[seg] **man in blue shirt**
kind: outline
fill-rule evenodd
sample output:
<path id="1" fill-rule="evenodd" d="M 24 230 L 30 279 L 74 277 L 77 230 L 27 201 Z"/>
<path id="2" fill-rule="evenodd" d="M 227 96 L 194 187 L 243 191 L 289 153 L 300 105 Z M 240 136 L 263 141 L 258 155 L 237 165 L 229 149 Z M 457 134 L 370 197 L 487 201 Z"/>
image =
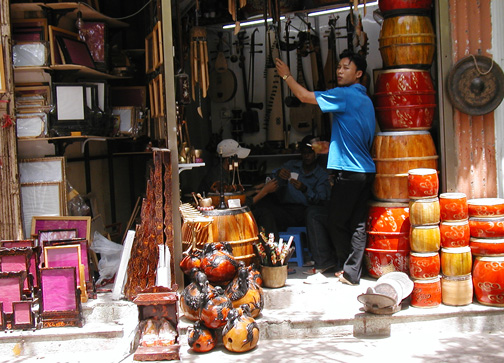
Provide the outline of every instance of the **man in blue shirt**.
<path id="1" fill-rule="evenodd" d="M 362 265 L 366 241 L 365 224 L 368 212 L 367 201 L 370 197 L 376 169 L 370 153 L 375 131 L 375 114 L 372 102 L 367 95 L 365 87 L 359 83 L 366 71 L 367 63 L 360 55 L 348 52 L 342 52 L 337 70 L 338 87 L 325 91 L 309 91 L 294 80 L 287 65 L 277 58 L 276 63 L 277 70 L 294 94 L 301 102 L 319 105 L 322 112 L 331 112 L 333 117 L 327 168 L 332 170 L 335 177 L 331 193 L 328 224 L 332 243 L 336 249 L 338 261 L 343 267 L 336 274 L 341 282 L 354 285 L 359 283 L 362 271 Z"/>

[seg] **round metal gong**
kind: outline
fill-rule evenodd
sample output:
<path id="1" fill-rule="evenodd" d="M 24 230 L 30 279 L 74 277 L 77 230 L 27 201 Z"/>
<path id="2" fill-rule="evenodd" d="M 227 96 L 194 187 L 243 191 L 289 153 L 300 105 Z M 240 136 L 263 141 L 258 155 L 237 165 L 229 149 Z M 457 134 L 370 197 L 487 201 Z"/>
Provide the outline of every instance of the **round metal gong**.
<path id="1" fill-rule="evenodd" d="M 489 113 L 499 106 L 504 96 L 504 74 L 501 68 L 489 57 L 476 55 L 478 56 L 469 56 L 462 59 L 453 67 L 448 76 L 447 83 L 448 93 L 451 101 L 455 108 L 464 113 L 471 115 L 483 115 Z"/>

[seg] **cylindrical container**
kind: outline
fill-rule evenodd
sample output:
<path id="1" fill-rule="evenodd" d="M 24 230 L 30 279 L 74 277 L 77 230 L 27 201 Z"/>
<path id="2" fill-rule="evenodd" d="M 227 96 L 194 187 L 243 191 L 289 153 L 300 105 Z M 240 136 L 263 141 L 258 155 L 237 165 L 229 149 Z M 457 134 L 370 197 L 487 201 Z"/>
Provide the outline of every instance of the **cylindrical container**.
<path id="1" fill-rule="evenodd" d="M 467 275 L 471 273 L 472 263 L 472 258 L 471 251 L 470 247 L 466 246 L 467 247 L 449 248 L 441 248 L 441 268 L 443 275 L 448 276 L 458 276 Z"/>
<path id="2" fill-rule="evenodd" d="M 411 68 L 429 69 L 431 67 L 435 50 L 435 35 L 430 17 L 426 16 L 408 15 L 384 18 L 379 37 L 379 48 L 382 58 L 384 68 L 398 68 L 402 67 Z"/>
<path id="3" fill-rule="evenodd" d="M 382 131 L 407 130 L 426 130 L 430 129 L 434 118 L 436 103 L 436 94 L 430 73 L 428 70 L 408 69 L 404 68 L 379 71 L 376 81 L 375 87 L 374 100 L 377 120 Z"/>
<path id="4" fill-rule="evenodd" d="M 410 231 L 410 247 L 413 252 L 435 252 L 439 251 L 440 247 L 440 232 L 439 225 L 422 225 L 418 226 L 411 226 Z"/>
<path id="5" fill-rule="evenodd" d="M 460 221 L 452 222 L 441 221 L 439 227 L 440 227 L 441 247 L 450 248 L 469 246 L 470 234 L 469 224 L 467 220 Z"/>
<path id="6" fill-rule="evenodd" d="M 476 199 L 471 199 L 467 201 L 468 205 L 468 209 L 469 217 L 495 217 L 504 216 L 504 198 L 478 198 Z"/>
<path id="7" fill-rule="evenodd" d="M 470 304 L 473 300 L 473 288 L 472 277 L 469 273 L 469 275 L 459 276 L 442 276 L 441 279 L 442 303 L 446 305 L 455 306 L 461 306 Z"/>
<path id="8" fill-rule="evenodd" d="M 368 272 L 371 277 L 378 278 L 387 273 L 395 271 L 408 273 L 409 265 L 409 250 L 382 250 L 366 248 L 365 250 L 364 257 L 365 264 Z"/>
<path id="9" fill-rule="evenodd" d="M 410 198 L 413 199 L 431 198 L 435 197 L 437 198 L 439 187 L 438 173 L 436 169 L 426 168 L 418 168 L 416 169 L 410 169 L 408 172 L 408 193 Z"/>
<path id="10" fill-rule="evenodd" d="M 475 256 L 504 256 L 504 238 L 479 238 L 471 237 L 469 245 L 471 249 L 472 254 Z"/>
<path id="11" fill-rule="evenodd" d="M 470 217 L 469 220 L 470 233 L 471 237 L 486 238 L 500 238 L 504 237 L 504 217 Z"/>
<path id="12" fill-rule="evenodd" d="M 475 259 L 472 275 L 475 295 L 478 302 L 485 305 L 498 306 L 504 306 L 504 257 L 477 256 Z"/>
<path id="13" fill-rule="evenodd" d="M 283 265 L 281 266 L 261 266 L 261 273 L 263 280 L 263 286 L 270 288 L 277 288 L 285 286 L 286 281 L 288 273 L 288 265 Z"/>
<path id="14" fill-rule="evenodd" d="M 239 262 L 242 261 L 249 266 L 256 256 L 254 252 L 253 245 L 258 239 L 259 231 L 253 215 L 249 207 L 245 206 L 244 207 L 228 209 L 216 209 L 208 211 L 200 211 L 203 215 L 211 217 L 213 221 L 208 228 L 203 228 L 196 233 L 196 245 L 199 249 L 203 249 L 206 243 L 221 242 L 228 242 L 231 246 L 233 250 L 233 255 Z M 191 244 L 192 238 L 192 225 L 184 223 L 182 227 L 182 238 L 184 250 L 188 248 Z"/>
<path id="15" fill-rule="evenodd" d="M 413 291 L 411 294 L 411 306 L 422 308 L 431 308 L 439 306 L 441 303 L 442 298 L 441 289 L 441 284 L 440 277 L 438 276 L 431 279 L 424 279 L 414 280 L 414 286 Z"/>
<path id="16" fill-rule="evenodd" d="M 370 204 L 366 226 L 366 230 L 376 232 L 409 232 L 409 228 L 410 224 L 409 219 L 409 207 L 408 203 L 396 203 L 374 202 L 370 202 Z"/>
<path id="17" fill-rule="evenodd" d="M 371 249 L 392 250 L 410 250 L 409 235 L 409 228 L 407 232 L 385 232 L 367 231 L 367 247 Z"/>
<path id="18" fill-rule="evenodd" d="M 443 193 L 439 195 L 440 207 L 440 216 L 442 221 L 459 221 L 468 219 L 468 207 L 466 194 L 462 193 Z"/>
<path id="19" fill-rule="evenodd" d="M 410 217 L 410 221 L 411 225 L 417 226 L 422 225 L 438 225 L 440 221 L 439 199 L 437 198 L 423 199 L 411 199 L 409 203 Z"/>
<path id="20" fill-rule="evenodd" d="M 376 168 L 377 173 L 373 186 L 373 193 L 376 199 L 383 201 L 394 202 L 409 202 L 407 184 L 408 186 L 408 170 L 416 168 L 437 168 L 437 160 L 436 149 L 431 134 L 427 131 L 393 131 L 376 133 L 371 152 Z"/>
<path id="21" fill-rule="evenodd" d="M 420 253 L 414 252 L 410 252 L 410 261 L 409 265 L 410 277 L 414 279 L 424 279 L 433 278 L 439 275 L 440 271 L 440 257 L 438 252 Z"/>
<path id="22" fill-rule="evenodd" d="M 405 14 L 424 13 L 430 11 L 432 4 L 432 0 L 379 0 L 378 3 L 379 8 L 382 13 L 385 16 L 400 14 Z"/>

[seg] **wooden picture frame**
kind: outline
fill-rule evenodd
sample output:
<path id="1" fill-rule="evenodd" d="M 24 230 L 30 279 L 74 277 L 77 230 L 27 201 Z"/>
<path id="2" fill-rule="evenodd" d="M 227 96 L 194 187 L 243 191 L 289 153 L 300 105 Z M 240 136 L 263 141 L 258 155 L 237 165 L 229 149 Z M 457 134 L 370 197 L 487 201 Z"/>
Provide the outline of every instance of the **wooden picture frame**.
<path id="1" fill-rule="evenodd" d="M 0 302 L 0 330 L 6 330 L 7 325 L 6 324 L 6 320 L 5 315 L 3 309 L 3 302 Z"/>
<path id="2" fill-rule="evenodd" d="M 156 84 L 158 95 L 158 116 L 162 117 L 165 116 L 165 109 L 164 94 L 164 90 L 163 75 L 160 73 L 156 78 Z"/>
<path id="3" fill-rule="evenodd" d="M 136 107 L 112 107 L 112 114 L 120 117 L 119 129 L 118 132 L 123 135 L 132 135 L 136 122 Z"/>
<path id="4" fill-rule="evenodd" d="M 147 86 L 125 86 L 123 87 L 111 87 L 109 92 L 110 96 L 110 102 L 113 107 L 120 107 L 133 106 L 138 107 L 143 109 L 147 107 Z"/>
<path id="5" fill-rule="evenodd" d="M 83 238 L 76 238 L 72 239 L 66 239 L 46 241 L 43 248 L 48 247 L 65 246 L 78 244 L 80 246 L 81 258 L 81 263 L 84 267 L 84 271 L 85 279 L 86 283 L 92 282 L 92 278 L 89 261 L 90 261 L 90 254 L 89 245 L 87 240 Z"/>
<path id="6" fill-rule="evenodd" d="M 162 65 L 163 65 L 164 61 L 163 56 L 163 45 L 162 30 L 162 26 L 161 21 L 158 21 L 155 25 L 153 29 L 153 38 L 156 43 L 155 45 L 154 52 L 155 52 L 154 57 L 154 67 L 155 69 Z"/>
<path id="7" fill-rule="evenodd" d="M 12 41 L 48 41 L 48 23 L 47 18 L 11 18 L 12 30 Z M 20 34 L 34 34 L 34 37 L 27 37 L 23 36 L 19 37 Z"/>
<path id="8" fill-rule="evenodd" d="M 91 244 L 91 216 L 37 216 L 32 218 L 31 233 L 32 236 L 37 235 L 42 230 L 54 230 L 77 229 L 77 238 L 84 238 Z"/>
<path id="9" fill-rule="evenodd" d="M 44 327 L 61 326 L 82 326 L 81 305 L 79 295 L 79 291 L 76 287 L 77 274 L 75 267 L 65 267 L 63 268 L 41 268 L 41 275 L 42 296 L 40 306 L 40 314 Z"/>
<path id="10" fill-rule="evenodd" d="M 76 228 L 66 229 L 46 230 L 42 230 L 38 231 L 38 243 L 40 247 L 44 247 L 44 242 L 48 242 L 58 240 L 67 240 L 77 238 L 78 232 Z"/>
<path id="11" fill-rule="evenodd" d="M 33 311 L 32 313 L 32 308 L 33 300 L 26 300 L 24 301 L 15 301 L 12 303 L 13 307 L 12 310 L 13 310 L 11 322 L 13 329 L 20 329 L 24 330 L 29 329 L 35 329 L 35 319 Z"/>
<path id="12" fill-rule="evenodd" d="M 77 39 L 73 39 L 67 36 L 57 35 L 56 36 L 59 46 L 63 53 L 64 57 L 64 64 L 74 64 L 84 66 L 93 69 L 97 68 L 96 67 L 90 51 L 88 47 L 87 43 Z"/>
<path id="13" fill-rule="evenodd" d="M 0 93 L 4 93 L 7 92 L 5 74 L 5 69 L 3 53 L 3 45 L 0 45 Z"/>
<path id="14" fill-rule="evenodd" d="M 66 182 L 66 165 L 64 157 L 47 157 L 43 158 L 33 158 L 21 159 L 19 163 L 20 184 L 31 183 L 56 182 Z"/>
<path id="15" fill-rule="evenodd" d="M 159 96 L 158 83 L 156 77 L 149 82 L 149 90 L 151 109 L 151 117 L 158 117 L 159 115 L 160 108 L 159 107 Z"/>
<path id="16" fill-rule="evenodd" d="M 31 261 L 33 253 L 34 252 L 32 248 L 23 248 L 9 248 L 0 250 L 0 272 L 14 272 L 25 271 L 27 274 L 30 273 Z M 33 285 L 29 278 L 24 280 L 23 287 L 23 291 L 26 295 L 30 296 L 32 292 Z"/>
<path id="17" fill-rule="evenodd" d="M 40 285 L 39 263 L 40 257 L 40 253 L 41 249 L 36 245 L 36 241 L 32 239 L 27 239 L 25 240 L 6 240 L 0 241 L 0 248 L 8 248 L 12 249 L 25 248 L 31 248 L 33 253 L 31 255 L 30 261 L 29 272 L 33 279 L 33 288 L 38 289 Z"/>
<path id="18" fill-rule="evenodd" d="M 3 304 L 3 312 L 7 315 L 12 314 L 13 311 L 12 306 L 13 301 L 22 301 L 23 284 L 27 274 L 24 270 L 23 272 L 0 272 L 0 300 Z"/>
<path id="19" fill-rule="evenodd" d="M 155 63 L 156 49 L 154 48 L 157 48 L 156 41 L 154 37 L 154 32 L 150 32 L 146 37 L 145 40 L 145 67 L 146 74 L 152 73 L 155 69 Z"/>
<path id="20" fill-rule="evenodd" d="M 62 49 L 60 47 L 57 38 L 60 37 L 64 37 L 76 40 L 78 40 L 78 34 L 64 29 L 50 25 L 48 26 L 49 34 L 50 56 L 51 63 L 49 64 L 54 65 L 58 65 L 65 64 L 65 60 Z"/>

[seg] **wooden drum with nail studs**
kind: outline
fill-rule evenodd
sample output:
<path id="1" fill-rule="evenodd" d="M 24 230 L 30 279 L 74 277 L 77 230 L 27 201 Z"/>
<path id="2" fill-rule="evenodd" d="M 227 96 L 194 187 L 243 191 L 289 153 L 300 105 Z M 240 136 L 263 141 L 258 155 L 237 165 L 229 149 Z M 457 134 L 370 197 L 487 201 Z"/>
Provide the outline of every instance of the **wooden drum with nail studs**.
<path id="1" fill-rule="evenodd" d="M 436 169 L 424 168 L 419 168 L 415 169 L 408 170 L 408 194 L 410 199 L 437 198 L 439 187 L 438 173 Z"/>
<path id="2" fill-rule="evenodd" d="M 466 194 L 462 193 L 443 193 L 439 195 L 440 209 L 440 215 L 441 221 L 456 221 L 467 220 L 469 216 L 468 209 L 467 199 Z"/>
<path id="3" fill-rule="evenodd" d="M 440 229 L 441 247 L 450 248 L 462 247 L 469 246 L 470 236 L 470 230 L 468 220 L 452 222 L 441 221 L 439 225 Z"/>
<path id="4" fill-rule="evenodd" d="M 460 276 L 467 275 L 471 273 L 472 265 L 472 260 L 471 249 L 467 246 L 468 247 L 448 248 L 441 248 L 441 268 L 443 275 L 448 276 Z"/>
<path id="5" fill-rule="evenodd" d="M 415 226 L 422 225 L 432 225 L 439 224 L 440 218 L 439 200 L 436 196 L 436 198 L 424 199 L 411 199 L 409 203 L 410 219 L 410 223 Z"/>
<path id="6" fill-rule="evenodd" d="M 440 277 L 438 276 L 431 279 L 425 279 L 413 280 L 414 284 L 413 290 L 411 294 L 411 306 L 422 308 L 431 308 L 438 307 L 441 303 L 442 299 L 441 292 L 441 284 Z"/>
<path id="7" fill-rule="evenodd" d="M 433 278 L 439 275 L 440 271 L 440 257 L 438 252 L 421 253 L 415 252 L 410 252 L 410 262 L 409 267 L 410 277 L 413 279 L 424 279 Z"/>
<path id="8" fill-rule="evenodd" d="M 472 275 L 475 295 L 478 302 L 484 305 L 499 306 L 504 306 L 504 256 L 497 257 L 485 256 L 478 256 L 475 259 Z"/>
<path id="9" fill-rule="evenodd" d="M 440 232 L 439 225 L 421 225 L 419 226 L 411 226 L 410 231 L 410 247 L 413 252 L 438 252 L 440 248 Z"/>
<path id="10" fill-rule="evenodd" d="M 442 276 L 441 281 L 442 303 L 446 305 L 455 306 L 463 306 L 472 303 L 473 299 L 473 286 L 472 277 L 469 273 L 469 275 L 459 276 Z"/>

